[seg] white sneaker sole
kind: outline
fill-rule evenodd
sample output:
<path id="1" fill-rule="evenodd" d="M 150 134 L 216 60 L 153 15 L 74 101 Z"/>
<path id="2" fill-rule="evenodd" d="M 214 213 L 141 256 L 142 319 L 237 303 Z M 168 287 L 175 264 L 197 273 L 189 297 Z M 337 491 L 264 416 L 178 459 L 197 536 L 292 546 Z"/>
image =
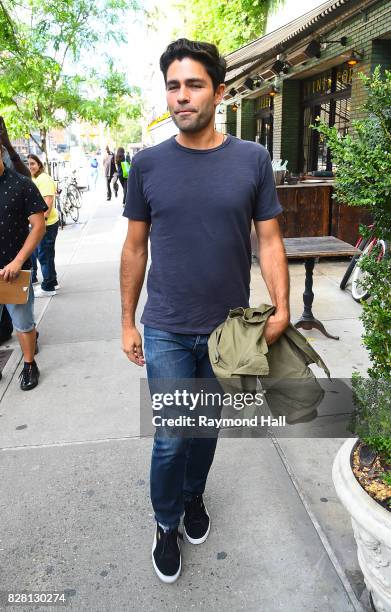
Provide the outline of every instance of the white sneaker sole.
<path id="1" fill-rule="evenodd" d="M 153 566 L 157 575 L 161 581 L 167 584 L 169 584 L 173 583 L 179 578 L 181 571 L 181 558 L 180 556 L 180 561 L 179 568 L 176 574 L 171 576 L 167 576 L 162 573 L 158 568 L 155 561 L 153 553 L 156 547 L 156 531 L 155 531 L 151 554 Z"/>
<path id="2" fill-rule="evenodd" d="M 192 544 L 197 545 L 201 544 L 206 541 L 207 538 L 210 532 L 211 522 L 209 514 L 205 505 L 204 503 L 205 511 L 209 519 L 209 523 L 208 528 L 206 532 L 202 538 L 196 539 L 190 537 L 186 531 L 186 529 L 184 523 L 183 524 L 183 530 L 185 534 L 188 541 Z"/>

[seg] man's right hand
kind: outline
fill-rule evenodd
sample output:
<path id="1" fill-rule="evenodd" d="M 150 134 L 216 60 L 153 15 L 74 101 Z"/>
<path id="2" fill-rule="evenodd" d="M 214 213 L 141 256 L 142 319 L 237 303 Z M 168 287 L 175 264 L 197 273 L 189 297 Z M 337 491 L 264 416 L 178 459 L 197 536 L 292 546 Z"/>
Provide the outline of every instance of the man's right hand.
<path id="1" fill-rule="evenodd" d="M 122 332 L 122 350 L 127 356 L 129 360 L 139 366 L 145 365 L 145 363 L 142 346 L 142 340 L 141 336 L 136 327 L 123 327 Z"/>

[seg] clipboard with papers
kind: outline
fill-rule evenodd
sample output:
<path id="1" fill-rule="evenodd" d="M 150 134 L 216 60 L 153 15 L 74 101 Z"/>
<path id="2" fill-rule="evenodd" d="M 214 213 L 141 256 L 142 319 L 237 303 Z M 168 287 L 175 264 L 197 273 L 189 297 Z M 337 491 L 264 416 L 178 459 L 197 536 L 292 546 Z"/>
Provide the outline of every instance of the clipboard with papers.
<path id="1" fill-rule="evenodd" d="M 0 275 L 0 304 L 23 304 L 27 303 L 29 297 L 31 270 L 21 270 L 17 278 L 11 281 L 5 281 Z"/>

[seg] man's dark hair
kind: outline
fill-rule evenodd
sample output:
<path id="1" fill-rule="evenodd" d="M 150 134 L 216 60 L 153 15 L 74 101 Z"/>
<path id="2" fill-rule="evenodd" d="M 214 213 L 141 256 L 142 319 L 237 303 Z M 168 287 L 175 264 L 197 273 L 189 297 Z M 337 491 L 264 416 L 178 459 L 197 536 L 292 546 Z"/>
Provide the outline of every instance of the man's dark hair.
<path id="1" fill-rule="evenodd" d="M 170 43 L 165 51 L 160 58 L 160 68 L 163 74 L 165 82 L 167 82 L 167 72 L 171 63 L 176 60 L 181 60 L 186 57 L 191 58 L 203 64 L 212 81 L 215 92 L 219 85 L 225 81 L 226 67 L 226 61 L 219 53 L 217 47 L 213 44 L 205 42 L 192 41 L 185 38 L 181 38 Z"/>

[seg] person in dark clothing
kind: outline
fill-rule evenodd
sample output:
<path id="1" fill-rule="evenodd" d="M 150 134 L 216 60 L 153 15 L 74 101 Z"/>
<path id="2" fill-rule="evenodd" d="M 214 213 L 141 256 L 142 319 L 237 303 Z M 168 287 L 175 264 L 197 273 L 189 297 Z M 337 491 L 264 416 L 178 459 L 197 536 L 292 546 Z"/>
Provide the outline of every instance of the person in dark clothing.
<path id="1" fill-rule="evenodd" d="M 120 183 L 123 190 L 123 205 L 125 205 L 126 196 L 127 190 L 127 182 L 130 164 L 127 161 L 125 157 L 125 152 L 123 147 L 119 147 L 117 150 L 115 162 L 116 162 L 116 166 L 118 178 Z"/>
<path id="2" fill-rule="evenodd" d="M 4 119 L 0 115 L 0 148 L 2 148 L 2 156 L 4 165 L 10 169 L 22 175 L 30 178 L 30 172 L 29 170 L 11 144 Z M 6 308 L 2 308 L 2 312 L 0 320 L 0 343 L 3 343 L 7 341 L 11 338 L 13 331 L 13 327 L 12 320 L 8 311 Z"/>
<path id="3" fill-rule="evenodd" d="M 106 180 L 107 190 L 107 201 L 110 201 L 112 196 L 111 187 L 111 182 L 114 176 L 116 170 L 115 165 L 114 154 L 109 150 L 111 149 L 106 145 L 106 154 L 103 160 L 103 167 Z"/>
<path id="4" fill-rule="evenodd" d="M 171 43 L 160 59 L 169 111 L 179 133 L 153 147 L 141 151 L 134 156 L 128 182 L 124 215 L 128 220 L 128 230 L 121 256 L 122 349 L 132 363 L 146 368 L 151 395 L 161 386 L 160 381 L 196 379 L 213 379 L 214 375 L 208 354 L 208 339 L 213 330 L 227 318 L 230 309 L 249 306 L 251 267 L 251 222 L 255 227 L 258 239 L 261 271 L 276 311 L 266 322 L 263 335 L 267 344 L 275 342 L 289 324 L 289 279 L 287 261 L 277 217 L 282 211 L 275 185 L 270 155 L 262 145 L 215 131 L 215 113 L 224 96 L 226 63 L 213 44 L 180 39 Z M 152 565 L 162 582 L 173 583 L 179 576 L 182 568 L 178 527 L 183 516 L 184 534 L 191 544 L 201 545 L 210 533 L 211 519 L 203 499 L 208 474 L 213 462 L 217 437 L 186 437 L 179 435 L 167 435 L 156 425 L 151 459 L 150 492 L 156 522 L 152 550 Z M 147 284 L 148 299 L 141 318 L 144 329 L 144 350 L 136 312 L 147 266 L 149 243 L 151 255 Z M 174 400 L 181 417 L 189 414 L 184 404 Z"/>
<path id="5" fill-rule="evenodd" d="M 11 281 L 17 277 L 22 269 L 31 269 L 30 256 L 45 234 L 45 225 L 44 214 L 48 208 L 37 188 L 31 180 L 5 167 L 2 158 L 2 149 L 0 146 L 0 240 L 3 246 L 0 255 L 0 277 L 5 281 Z M 16 329 L 19 341 L 24 357 L 24 366 L 20 374 L 20 386 L 23 391 L 30 390 L 37 386 L 39 377 L 39 370 L 34 358 L 36 350 L 37 336 L 34 318 L 34 296 L 33 289 L 30 282 L 28 301 L 23 304 L 6 304 L 5 306 L 11 317 L 13 325 Z M 0 309 L 5 309 L 1 304 Z"/>

